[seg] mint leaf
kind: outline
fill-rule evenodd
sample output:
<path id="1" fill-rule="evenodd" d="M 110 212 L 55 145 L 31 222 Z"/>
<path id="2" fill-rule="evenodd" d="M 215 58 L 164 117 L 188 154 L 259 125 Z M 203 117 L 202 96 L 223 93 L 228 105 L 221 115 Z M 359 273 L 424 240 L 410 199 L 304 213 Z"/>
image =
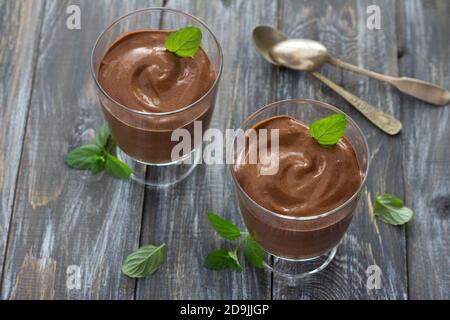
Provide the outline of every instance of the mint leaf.
<path id="1" fill-rule="evenodd" d="M 230 257 L 227 250 L 223 249 L 219 249 L 211 252 L 208 254 L 204 261 L 204 267 L 215 270 L 221 270 L 229 268 L 230 261 Z"/>
<path id="2" fill-rule="evenodd" d="M 165 244 L 160 245 L 162 246 L 157 247 L 153 245 L 145 245 L 139 248 L 129 255 L 125 260 L 122 267 L 122 272 L 129 277 L 134 278 L 142 278 L 152 274 L 157 271 L 164 261 L 165 248 Z"/>
<path id="3" fill-rule="evenodd" d="M 262 268 L 264 267 L 263 262 L 263 251 L 262 249 L 256 241 L 249 235 L 248 237 L 247 235 L 244 251 L 244 257 L 246 258 L 247 262 L 257 268 Z"/>
<path id="4" fill-rule="evenodd" d="M 102 156 L 102 152 L 101 148 L 96 145 L 92 144 L 87 144 L 75 149 L 68 154 L 65 158 L 65 163 L 70 167 L 74 169 L 83 170 L 91 170 L 97 161 L 99 156 Z"/>
<path id="5" fill-rule="evenodd" d="M 94 162 L 92 163 L 91 170 L 93 174 L 96 174 L 104 170 L 105 169 L 106 161 L 104 156 L 101 156 L 98 155 L 94 156 Z"/>
<path id="6" fill-rule="evenodd" d="M 374 201 L 373 210 L 374 214 L 380 218 L 384 222 L 388 224 L 395 225 L 400 225 L 404 224 L 408 222 L 412 219 L 413 215 L 413 211 L 409 208 L 405 206 L 403 200 L 393 195 L 389 194 L 376 194 Z"/>
<path id="7" fill-rule="evenodd" d="M 119 179 L 126 179 L 130 177 L 132 172 L 130 168 L 114 156 L 108 153 L 106 156 L 106 160 L 105 167 L 106 172 L 113 177 Z"/>
<path id="8" fill-rule="evenodd" d="M 311 137 L 315 139 L 320 145 L 326 147 L 335 145 L 339 141 L 343 135 L 346 129 L 346 115 L 338 113 L 318 120 L 311 124 L 309 130 Z"/>
<path id="9" fill-rule="evenodd" d="M 229 267 L 233 270 L 238 272 L 242 272 L 243 270 L 238 259 L 237 254 L 238 249 L 234 249 L 236 250 L 230 251 L 229 250 L 228 254 L 231 259 L 229 265 Z"/>
<path id="10" fill-rule="evenodd" d="M 230 269 L 241 272 L 242 268 L 237 257 L 237 251 L 229 251 L 224 249 L 220 249 L 210 252 L 204 260 L 204 267 L 214 270 L 219 270 Z"/>
<path id="11" fill-rule="evenodd" d="M 169 34 L 165 41 L 165 46 L 168 51 L 173 53 L 182 58 L 193 57 L 196 53 L 201 43 L 202 39 L 202 34 L 200 28 L 194 27 L 189 26 L 184 28 L 183 28 Z"/>
<path id="12" fill-rule="evenodd" d="M 95 133 L 93 143 L 102 148 L 105 148 L 107 144 L 110 137 L 110 131 L 107 125 L 105 124 L 103 124 Z"/>
<path id="13" fill-rule="evenodd" d="M 132 172 L 132 170 L 124 163 L 118 159 L 113 155 L 109 153 L 106 153 L 106 160 L 103 166 L 103 168 L 108 174 L 114 178 L 119 179 L 127 179 L 131 176 Z"/>
<path id="14" fill-rule="evenodd" d="M 226 240 L 234 240 L 238 238 L 241 234 L 241 231 L 232 223 L 224 219 L 216 214 L 212 212 L 211 212 L 209 213 L 208 214 L 208 219 L 210 222 L 212 226 L 220 236 Z"/>

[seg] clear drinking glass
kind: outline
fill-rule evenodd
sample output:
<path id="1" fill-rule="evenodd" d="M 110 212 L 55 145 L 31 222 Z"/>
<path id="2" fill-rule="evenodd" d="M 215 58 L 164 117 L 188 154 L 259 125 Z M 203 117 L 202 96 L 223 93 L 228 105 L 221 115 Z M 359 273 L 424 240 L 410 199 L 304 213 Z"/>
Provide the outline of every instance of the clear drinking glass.
<path id="1" fill-rule="evenodd" d="M 309 215 L 298 217 L 282 215 L 264 208 L 248 196 L 235 177 L 234 164 L 230 165 L 231 173 L 244 222 L 250 234 L 266 252 L 265 267 L 277 273 L 294 279 L 323 270 L 333 259 L 340 241 L 346 232 L 358 203 L 360 193 L 367 177 L 369 166 L 369 150 L 367 142 L 361 130 L 347 114 L 347 128 L 344 135 L 354 148 L 361 173 L 361 184 L 356 192 L 344 203 L 331 211 L 319 214 L 313 212 Z M 309 124 L 321 118 L 337 113 L 344 113 L 337 108 L 319 101 L 303 99 L 276 102 L 266 106 L 249 116 L 240 127 L 245 131 L 252 128 L 261 121 L 274 116 L 287 115 L 304 123 Z M 243 147 L 234 139 L 231 158 L 236 162 Z"/>
<path id="2" fill-rule="evenodd" d="M 117 142 L 119 158 L 130 166 L 133 171 L 133 179 L 150 186 L 161 186 L 170 185 L 182 180 L 189 175 L 197 164 L 200 156 L 199 147 L 202 142 L 201 137 L 194 140 L 194 122 L 201 123 L 200 135 L 208 128 L 213 112 L 218 85 L 221 77 L 223 63 L 221 47 L 215 36 L 210 30 L 205 23 L 193 16 L 177 10 L 165 8 L 148 8 L 129 13 L 112 23 L 99 37 L 92 52 L 91 71 L 96 84 L 97 91 L 102 111 L 111 131 L 113 137 Z M 138 111 L 116 101 L 102 88 L 97 76 L 101 61 L 112 44 L 123 35 L 130 32 L 150 30 L 176 30 L 188 26 L 194 26 L 201 29 L 203 37 L 201 46 L 206 53 L 216 74 L 215 81 L 209 90 L 195 102 L 180 109 L 171 112 L 157 113 Z M 192 151 L 181 154 L 176 159 L 172 158 L 172 149 L 179 141 L 171 141 L 172 132 L 176 129 L 187 129 L 191 136 L 191 146 Z"/>

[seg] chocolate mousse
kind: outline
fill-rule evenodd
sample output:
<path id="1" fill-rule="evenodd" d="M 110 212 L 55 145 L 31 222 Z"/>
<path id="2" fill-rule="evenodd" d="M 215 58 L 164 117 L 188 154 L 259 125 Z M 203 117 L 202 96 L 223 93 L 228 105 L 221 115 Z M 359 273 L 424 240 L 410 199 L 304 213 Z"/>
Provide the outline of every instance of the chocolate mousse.
<path id="1" fill-rule="evenodd" d="M 334 147 L 322 147 L 310 136 L 308 127 L 296 119 L 286 116 L 277 116 L 262 121 L 255 125 L 256 133 L 260 129 L 279 129 L 279 169 L 274 175 L 261 175 L 262 164 L 251 164 L 248 158 L 254 148 L 258 148 L 258 143 L 253 143 L 247 139 L 247 147 L 238 157 L 234 170 L 235 178 L 242 189 L 256 204 L 246 200 L 242 193 L 239 197 L 241 208 L 247 227 L 254 238 L 269 252 L 277 256 L 298 259 L 304 259 L 320 256 L 336 246 L 348 227 L 356 201 L 351 202 L 337 212 L 322 218 L 305 220 L 299 219 L 323 214 L 339 207 L 352 197 L 362 184 L 362 175 L 353 146 L 344 136 Z M 270 134 L 268 134 L 268 144 L 271 145 Z"/>
<path id="2" fill-rule="evenodd" d="M 171 31 L 155 30 L 146 30 L 124 34 L 115 41 L 106 52 L 100 64 L 97 76 L 99 84 L 107 95 L 101 99 L 104 112 L 113 136 L 122 150 L 135 159 L 147 163 L 166 163 L 171 162 L 171 150 L 178 142 L 170 140 L 173 130 L 180 128 L 189 129 L 193 138 L 193 121 L 202 121 L 204 130 L 209 126 L 215 95 L 215 91 L 204 97 L 213 86 L 216 79 L 216 74 L 205 51 L 201 47 L 192 58 L 181 58 L 165 50 L 164 41 Z M 198 101 L 198 103 L 185 110 L 183 109 Z"/>

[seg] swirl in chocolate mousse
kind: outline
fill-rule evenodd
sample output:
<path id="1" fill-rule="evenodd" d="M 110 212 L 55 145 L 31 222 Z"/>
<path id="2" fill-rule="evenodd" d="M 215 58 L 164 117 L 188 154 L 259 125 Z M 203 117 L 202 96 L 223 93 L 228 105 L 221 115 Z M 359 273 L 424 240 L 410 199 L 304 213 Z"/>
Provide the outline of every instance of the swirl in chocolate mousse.
<path id="1" fill-rule="evenodd" d="M 321 146 L 310 136 L 308 126 L 288 116 L 280 116 L 267 119 L 259 123 L 254 127 L 257 131 L 261 129 L 279 129 L 279 169 L 275 175 L 261 175 L 261 164 L 249 164 L 248 158 L 251 148 L 257 148 L 257 144 L 250 142 L 245 153 L 243 153 L 234 168 L 237 181 L 250 198 L 263 207 L 279 214 L 290 216 L 307 216 L 316 215 L 327 212 L 338 207 L 352 197 L 361 184 L 362 176 L 354 149 L 348 140 L 344 137 L 334 146 L 327 148 Z M 268 139 L 272 136 L 268 133 Z"/>
<path id="2" fill-rule="evenodd" d="M 112 134 L 120 149 L 128 155 L 137 160 L 149 164 L 158 164 L 171 163 L 190 154 L 181 154 L 174 158 L 172 151 L 179 141 L 172 141 L 172 134 L 174 130 L 181 128 L 188 130 L 193 139 L 194 121 L 201 122 L 204 131 L 208 128 L 213 111 L 217 86 L 213 86 L 216 80 L 216 72 L 205 51 L 200 47 L 192 58 L 181 58 L 165 50 L 164 42 L 171 31 L 155 30 L 143 30 L 125 34 L 115 41 L 106 52 L 100 64 L 97 75 L 98 81 L 109 97 L 100 94 L 100 98 L 104 113 Z M 121 106 L 144 113 L 129 112 Z M 196 142 L 192 140 L 192 147 L 197 148 Z"/>
<path id="3" fill-rule="evenodd" d="M 170 112 L 187 106 L 199 99 L 210 89 L 215 80 L 216 76 L 207 55 L 201 47 L 193 58 L 181 58 L 165 50 L 164 42 L 170 31 L 149 30 L 125 34 L 111 46 L 102 61 L 98 74 L 98 79 L 105 91 L 114 99 L 123 105 L 136 110 L 154 113 Z"/>

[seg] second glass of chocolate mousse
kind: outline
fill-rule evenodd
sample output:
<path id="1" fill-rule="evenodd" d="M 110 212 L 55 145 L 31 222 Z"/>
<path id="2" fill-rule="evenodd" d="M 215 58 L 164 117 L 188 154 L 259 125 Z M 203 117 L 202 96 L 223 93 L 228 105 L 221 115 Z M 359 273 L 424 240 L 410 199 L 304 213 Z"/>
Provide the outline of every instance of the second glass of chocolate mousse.
<path id="1" fill-rule="evenodd" d="M 214 107 L 217 89 L 222 71 L 222 53 L 220 45 L 214 35 L 202 21 L 186 13 L 177 10 L 165 8 L 149 8 L 130 13 L 118 19 L 101 34 L 96 43 L 92 55 L 92 73 L 95 80 L 102 110 L 113 137 L 118 147 L 118 157 L 132 168 L 134 179 L 147 185 L 156 186 L 170 185 L 179 181 L 188 176 L 200 159 L 203 133 L 209 126 Z M 202 36 L 200 46 L 193 56 L 184 57 L 171 52 L 166 47 L 166 39 L 171 33 L 187 27 L 199 28 Z"/>
<path id="2" fill-rule="evenodd" d="M 346 116 L 346 129 L 344 135 L 334 146 L 323 146 L 311 137 L 308 126 L 317 120 L 336 114 L 343 114 L 340 110 L 328 104 L 317 101 L 297 99 L 277 102 L 262 108 L 247 118 L 242 125 L 241 136 L 236 135 L 233 145 L 231 158 L 233 162 L 230 167 L 242 215 L 247 228 L 250 234 L 266 253 L 265 266 L 278 274 L 295 279 L 318 272 L 326 267 L 332 260 L 336 253 L 337 247 L 346 232 L 358 203 L 360 193 L 368 173 L 369 163 L 369 150 L 365 137 L 357 125 L 350 117 Z"/>

